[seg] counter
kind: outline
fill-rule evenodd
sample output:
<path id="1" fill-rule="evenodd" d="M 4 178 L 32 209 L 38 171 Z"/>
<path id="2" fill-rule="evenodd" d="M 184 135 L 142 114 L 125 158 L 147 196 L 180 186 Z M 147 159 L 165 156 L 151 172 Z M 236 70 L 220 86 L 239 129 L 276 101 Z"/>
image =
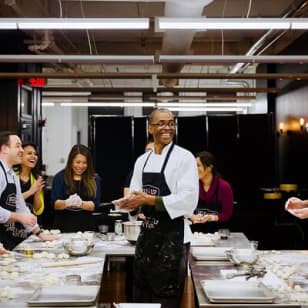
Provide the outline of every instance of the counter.
<path id="1" fill-rule="evenodd" d="M 46 287 L 50 286 L 55 287 L 59 290 L 67 288 L 71 285 L 68 279 L 68 275 L 80 275 L 82 282 L 82 286 L 92 286 L 97 287 L 87 291 L 92 292 L 94 297 L 99 292 L 104 266 L 108 258 L 120 256 L 128 257 L 134 255 L 135 247 L 136 246 L 132 245 L 121 236 L 116 237 L 114 241 L 107 241 L 102 235 L 97 233 L 95 236 L 95 246 L 93 251 L 89 256 L 69 258 L 71 260 L 85 262 L 87 264 L 58 267 L 44 267 L 48 263 L 56 261 L 55 257 L 64 253 L 63 246 L 63 242 L 73 236 L 73 234 L 61 234 L 61 239 L 53 244 L 49 244 L 39 241 L 37 237 L 32 236 L 25 241 L 14 250 L 17 252 L 14 266 L 18 267 L 18 276 L 14 279 L 0 279 L 0 293 L 7 287 L 11 288 L 14 293 L 16 298 L 0 302 L 2 308 L 11 307 L 18 308 L 27 307 L 27 301 L 37 288 L 41 286 Z M 304 306 L 304 302 L 296 302 L 291 297 L 297 293 L 293 288 L 285 288 L 283 295 L 277 293 L 277 300 L 272 304 L 214 304 L 209 302 L 202 288 L 201 283 L 202 280 L 227 279 L 222 275 L 223 271 L 228 271 L 236 269 L 228 260 L 210 261 L 198 261 L 190 254 L 190 270 L 193 282 L 197 307 L 267 307 L 271 306 L 276 307 L 294 307 L 298 308 Z M 294 277 L 295 271 L 301 269 L 304 274 L 308 276 L 308 251 L 259 251 L 260 258 L 258 262 L 262 265 L 266 265 L 268 271 L 274 275 L 280 271 L 282 273 L 292 270 L 289 276 Z M 215 240 L 215 247 L 225 247 L 246 248 L 251 245 L 243 233 L 232 233 L 228 240 Z M 24 257 L 20 252 L 24 249 L 26 244 L 37 253 L 51 254 L 49 257 L 37 258 Z M 6 266 L 4 261 L 8 259 L 0 256 L 1 274 L 5 271 Z M 280 280 L 290 282 L 289 277 L 285 277 Z M 95 307 L 96 303 L 91 307 Z"/>
<path id="2" fill-rule="evenodd" d="M 195 292 L 197 307 L 218 307 L 222 308 L 229 307 L 239 307 L 243 308 L 250 307 L 307 307 L 308 299 L 307 291 L 308 281 L 303 288 L 299 286 L 295 287 L 297 281 L 302 281 L 308 271 L 308 251 L 259 251 L 259 257 L 258 264 L 266 267 L 267 273 L 263 278 L 251 278 L 251 281 L 260 282 L 264 283 L 271 291 L 275 298 L 273 304 L 265 303 L 264 304 L 258 303 L 245 304 L 235 303 L 210 303 L 201 285 L 201 281 L 206 280 L 226 280 L 224 273 L 236 271 L 235 267 L 227 261 L 217 261 L 215 262 L 195 260 L 191 254 L 190 259 L 190 266 Z M 237 277 L 230 279 L 236 281 L 245 281 L 245 277 Z"/>

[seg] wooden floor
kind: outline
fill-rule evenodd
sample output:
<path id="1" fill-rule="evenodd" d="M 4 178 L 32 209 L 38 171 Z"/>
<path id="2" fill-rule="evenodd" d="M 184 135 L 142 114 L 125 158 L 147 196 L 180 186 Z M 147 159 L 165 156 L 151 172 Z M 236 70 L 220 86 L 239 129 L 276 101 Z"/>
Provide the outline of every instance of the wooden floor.
<path id="1" fill-rule="evenodd" d="M 120 264 L 112 264 L 109 273 L 105 268 L 102 280 L 102 286 L 99 301 L 101 303 L 100 307 L 109 307 L 114 302 L 127 302 L 125 292 L 125 288 L 126 275 L 124 267 Z M 193 288 L 191 278 L 187 276 L 185 284 L 184 294 L 183 295 L 182 304 L 180 308 L 195 308 Z M 107 304 L 106 306 L 102 303 Z"/>

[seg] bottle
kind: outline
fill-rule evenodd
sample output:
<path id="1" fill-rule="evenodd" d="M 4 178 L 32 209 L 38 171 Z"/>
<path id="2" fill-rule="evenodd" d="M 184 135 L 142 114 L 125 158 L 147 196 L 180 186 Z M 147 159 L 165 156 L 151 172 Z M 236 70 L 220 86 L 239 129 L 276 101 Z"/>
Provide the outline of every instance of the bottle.
<path id="1" fill-rule="evenodd" d="M 122 235 L 122 220 L 116 220 L 115 223 L 114 227 L 114 231 L 115 235 Z"/>

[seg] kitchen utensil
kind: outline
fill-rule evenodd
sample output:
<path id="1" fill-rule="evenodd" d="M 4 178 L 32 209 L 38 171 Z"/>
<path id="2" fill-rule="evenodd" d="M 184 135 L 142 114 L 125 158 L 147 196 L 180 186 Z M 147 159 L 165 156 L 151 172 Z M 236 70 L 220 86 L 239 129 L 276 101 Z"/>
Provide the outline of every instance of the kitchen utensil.
<path id="1" fill-rule="evenodd" d="M 137 240 L 141 229 L 142 221 L 138 221 L 132 222 L 128 221 L 123 223 L 124 227 L 124 233 L 125 237 L 131 244 L 135 244 Z"/>
<path id="2" fill-rule="evenodd" d="M 42 266 L 44 268 L 53 267 L 70 266 L 75 266 L 89 264 L 94 264 L 98 262 L 100 260 L 67 260 L 69 261 L 65 261 L 51 262 L 43 263 Z"/>
<path id="3" fill-rule="evenodd" d="M 94 246 L 94 242 L 92 240 L 92 242 L 85 239 L 76 238 L 72 238 L 70 241 L 64 242 L 63 246 L 65 250 L 69 255 L 74 256 L 84 256 L 90 254 L 93 250 Z"/>

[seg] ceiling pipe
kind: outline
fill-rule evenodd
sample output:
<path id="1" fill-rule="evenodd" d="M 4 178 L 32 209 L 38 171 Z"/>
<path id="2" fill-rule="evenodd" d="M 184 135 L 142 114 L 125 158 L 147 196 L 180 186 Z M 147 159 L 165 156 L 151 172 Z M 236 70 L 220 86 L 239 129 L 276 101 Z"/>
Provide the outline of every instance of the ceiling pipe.
<path id="1" fill-rule="evenodd" d="M 186 31 L 181 31 L 179 36 L 179 31 L 166 31 L 164 34 L 162 44 L 161 54 L 169 55 L 176 54 L 188 54 L 190 51 L 193 38 L 196 32 L 194 31 L 188 30 Z M 204 7 L 211 3 L 214 0 L 192 0 L 188 1 L 178 0 L 166 0 L 165 7 L 165 17 L 201 17 L 203 12 Z M 162 69 L 163 72 L 172 73 L 176 73 L 180 72 L 184 65 L 176 63 L 177 64 L 163 64 Z M 173 87 L 177 85 L 177 80 L 167 79 L 169 80 L 162 80 L 161 83 L 166 87 Z"/>
<path id="2" fill-rule="evenodd" d="M 252 56 L 257 54 L 258 55 L 263 52 L 264 52 L 267 47 L 264 46 L 270 46 L 274 40 L 276 40 L 277 35 L 277 30 L 268 30 L 258 41 L 254 43 L 252 47 L 247 51 L 246 56 Z M 294 1 L 284 14 L 282 18 L 285 18 L 294 16 L 307 6 L 308 2 L 308 0 L 296 0 L 298 1 Z M 231 73 L 243 72 L 249 65 L 249 64 L 242 63 L 238 63 L 232 67 L 229 71 Z M 288 31 L 286 30 L 282 30 L 284 31 L 280 31 L 280 36 L 281 36 Z"/>

